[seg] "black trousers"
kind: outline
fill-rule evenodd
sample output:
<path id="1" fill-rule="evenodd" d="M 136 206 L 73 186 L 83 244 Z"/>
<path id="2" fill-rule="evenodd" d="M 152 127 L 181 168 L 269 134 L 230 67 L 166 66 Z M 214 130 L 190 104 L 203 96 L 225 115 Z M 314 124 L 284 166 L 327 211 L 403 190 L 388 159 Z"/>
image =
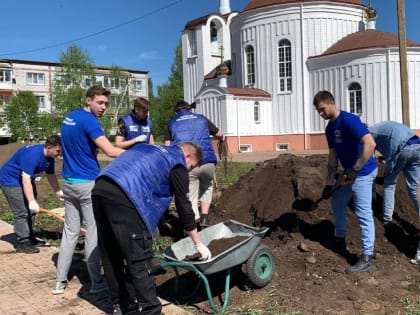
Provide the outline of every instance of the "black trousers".
<path id="1" fill-rule="evenodd" d="M 110 290 L 111 297 L 114 303 L 118 303 L 123 306 L 128 302 L 129 296 L 126 285 L 125 264 L 126 266 L 134 288 L 138 302 L 142 309 L 141 314 L 161 314 L 162 306 L 157 296 L 154 278 L 150 273 L 153 257 L 152 242 L 152 238 L 136 209 L 120 203 L 115 199 L 103 196 L 96 195 L 92 195 L 93 208 L 97 226 L 98 234 L 98 241 L 103 262 L 105 276 Z"/>

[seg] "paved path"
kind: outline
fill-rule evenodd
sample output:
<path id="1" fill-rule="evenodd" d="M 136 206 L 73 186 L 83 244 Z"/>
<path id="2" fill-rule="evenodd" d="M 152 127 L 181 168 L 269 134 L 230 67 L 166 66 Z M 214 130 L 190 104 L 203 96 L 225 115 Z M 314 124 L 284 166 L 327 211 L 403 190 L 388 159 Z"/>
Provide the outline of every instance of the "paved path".
<path id="1" fill-rule="evenodd" d="M 111 313 L 111 303 L 107 293 L 93 295 L 88 293 L 88 287 L 83 285 L 77 275 L 72 278 L 68 287 L 63 295 L 52 295 L 51 291 L 55 282 L 55 265 L 57 258 L 58 249 L 53 247 L 42 247 L 39 254 L 28 254 L 16 253 L 13 246 L 15 239 L 12 226 L 0 220 L 0 315 L 7 315 L 95 315 Z M 187 315 L 192 314 L 168 302 L 162 300 L 164 315 Z M 82 263 L 80 260 L 73 263 Z"/>

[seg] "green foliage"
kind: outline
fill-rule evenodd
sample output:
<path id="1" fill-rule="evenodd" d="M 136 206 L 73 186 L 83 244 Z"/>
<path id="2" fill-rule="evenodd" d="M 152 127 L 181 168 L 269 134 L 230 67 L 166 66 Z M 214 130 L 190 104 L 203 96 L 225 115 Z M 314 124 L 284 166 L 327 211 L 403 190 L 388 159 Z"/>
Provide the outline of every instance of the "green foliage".
<path id="1" fill-rule="evenodd" d="M 5 210 L 4 212 L 0 213 L 0 220 L 1 220 L 8 222 L 6 223 L 13 224 L 13 212 L 9 210 Z"/>
<path id="2" fill-rule="evenodd" d="M 150 115 L 153 122 L 154 130 L 153 132 L 155 140 L 159 141 L 163 141 L 164 132 L 167 122 L 174 116 L 174 104 L 184 98 L 183 89 L 182 60 L 182 49 L 181 42 L 179 42 L 175 50 L 175 59 L 173 64 L 171 67 L 172 72 L 168 80 L 168 82 L 162 85 L 157 87 L 158 97 L 151 99 L 151 106 Z"/>
<path id="3" fill-rule="evenodd" d="M 404 297 L 401 301 L 404 306 L 406 310 L 406 315 L 420 315 L 420 299 L 417 299 L 419 298 L 413 300 L 408 297 Z"/>
<path id="4" fill-rule="evenodd" d="M 153 242 L 152 247 L 153 251 L 158 253 L 163 251 L 166 248 L 171 245 L 171 240 L 167 237 L 157 237 L 153 239 Z"/>
<path id="5" fill-rule="evenodd" d="M 86 52 L 83 51 L 75 45 L 73 45 L 68 47 L 67 51 L 62 53 L 60 58 L 60 62 L 62 66 L 61 71 L 54 82 L 53 90 L 51 96 L 52 103 L 54 104 L 53 121 L 53 129 L 60 129 L 62 120 L 67 113 L 83 106 L 86 92 L 85 87 L 85 78 L 93 78 L 94 70 L 93 61 Z"/>
<path id="6" fill-rule="evenodd" d="M 227 172 L 225 175 L 225 168 L 222 162 L 219 162 L 216 166 L 216 177 L 218 188 L 226 188 L 238 181 L 241 176 L 249 172 L 255 166 L 255 162 L 233 162 L 229 161 L 226 168 Z"/>
<path id="7" fill-rule="evenodd" d="M 92 77 L 94 73 L 94 69 L 93 60 L 86 51 L 82 51 L 79 47 L 75 45 L 68 46 L 67 52 L 62 52 L 60 58 L 60 62 L 62 66 L 62 72 L 63 76 L 62 79 L 58 81 L 58 84 L 61 84 L 65 86 L 84 88 L 85 84 L 85 77 L 90 76 Z"/>
<path id="8" fill-rule="evenodd" d="M 11 140 L 16 141 L 20 139 L 34 139 L 37 132 L 40 127 L 38 116 L 38 99 L 32 92 L 24 91 L 19 91 L 12 97 L 9 105 L 5 107 L 5 120 L 12 135 Z"/>

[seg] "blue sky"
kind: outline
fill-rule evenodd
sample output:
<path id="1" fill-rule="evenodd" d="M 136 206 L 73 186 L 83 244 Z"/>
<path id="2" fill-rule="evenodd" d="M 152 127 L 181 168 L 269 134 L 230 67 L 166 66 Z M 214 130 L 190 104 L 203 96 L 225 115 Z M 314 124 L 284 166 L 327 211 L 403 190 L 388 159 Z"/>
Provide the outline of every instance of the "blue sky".
<path id="1" fill-rule="evenodd" d="M 75 44 L 88 53 L 96 65 L 110 66 L 115 65 L 125 68 L 149 71 L 155 87 L 167 81 L 174 58 L 174 51 L 186 22 L 201 16 L 218 11 L 220 0 L 100 0 L 3 0 L 1 4 L 2 13 L 0 58 L 59 62 L 60 55 L 71 44 Z M 372 0 L 372 5 L 378 12 L 377 29 L 397 34 L 397 21 L 396 0 Z M 405 0 L 407 31 L 407 38 L 420 42 L 420 27 L 417 15 L 420 10 L 420 0 Z M 230 0 L 232 10 L 241 11 L 250 0 Z M 366 5 L 369 0 L 362 0 Z"/>

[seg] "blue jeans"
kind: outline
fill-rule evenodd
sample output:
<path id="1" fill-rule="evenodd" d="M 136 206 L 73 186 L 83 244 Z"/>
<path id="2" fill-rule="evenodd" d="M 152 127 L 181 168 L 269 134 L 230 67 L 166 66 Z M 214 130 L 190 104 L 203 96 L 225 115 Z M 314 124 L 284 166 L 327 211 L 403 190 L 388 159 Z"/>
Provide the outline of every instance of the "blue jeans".
<path id="1" fill-rule="evenodd" d="M 405 147 L 401 150 L 393 169 L 389 172 L 386 172 L 384 179 L 383 206 L 383 221 L 392 221 L 392 217 L 395 203 L 395 192 L 397 180 L 400 173 L 403 172 L 408 193 L 412 199 L 418 213 L 420 211 L 418 198 L 419 194 L 420 168 L 420 144 L 414 144 Z"/>
<path id="2" fill-rule="evenodd" d="M 363 176 L 357 176 L 353 183 L 342 187 L 335 192 L 332 197 L 332 206 L 335 219 L 335 237 L 346 237 L 347 213 L 347 204 L 353 196 L 353 200 L 355 212 L 360 227 L 362 254 L 365 255 L 373 255 L 375 235 L 375 231 L 372 207 L 372 189 L 374 180 L 377 174 L 378 169 L 376 167 L 370 174 Z M 341 178 L 338 179 L 340 182 Z"/>

